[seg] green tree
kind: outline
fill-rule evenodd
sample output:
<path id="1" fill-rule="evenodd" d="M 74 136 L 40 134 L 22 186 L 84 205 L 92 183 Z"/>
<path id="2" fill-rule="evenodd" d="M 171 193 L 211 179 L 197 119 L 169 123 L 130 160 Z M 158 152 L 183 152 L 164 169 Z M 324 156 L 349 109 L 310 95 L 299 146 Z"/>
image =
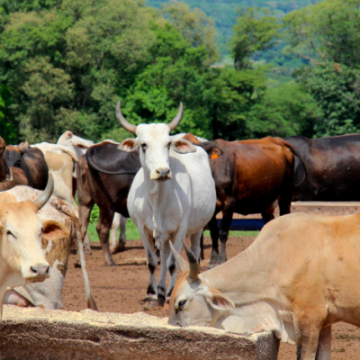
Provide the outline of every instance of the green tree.
<path id="1" fill-rule="evenodd" d="M 325 0 L 318 3 L 290 13 L 283 18 L 285 31 L 290 45 L 288 51 L 315 64 L 330 62 L 335 62 L 350 66 L 358 66 L 360 55 L 360 0 Z"/>
<path id="2" fill-rule="evenodd" d="M 0 81 L 10 90 L 12 102 L 5 120 L 19 125 L 20 138 L 34 142 L 42 140 L 54 140 L 68 127 L 81 135 L 96 140 L 104 133 L 114 127 L 114 107 L 119 96 L 126 93 L 126 88 L 131 85 L 135 77 L 150 60 L 148 51 L 155 39 L 150 27 L 158 16 L 154 10 L 145 8 L 143 1 L 127 0 L 120 2 L 113 0 L 73 0 L 64 0 L 60 6 L 49 10 L 45 7 L 32 11 L 11 13 L 0 36 L 0 66 L 1 70 Z"/>
<path id="3" fill-rule="evenodd" d="M 300 85 L 293 81 L 279 85 L 275 88 L 268 88 L 262 100 L 251 108 L 247 115 L 245 120 L 247 131 L 247 135 L 251 138 L 262 137 L 270 135 L 283 137 L 300 134 L 307 137 L 312 138 L 315 133 L 315 128 L 319 126 L 323 118 L 323 112 L 311 95 Z"/>
<path id="4" fill-rule="evenodd" d="M 327 64 L 313 68 L 304 69 L 301 73 L 300 79 L 304 84 L 307 90 L 313 97 L 324 113 L 324 117 L 322 121 L 315 124 L 314 129 L 316 137 L 342 135 L 347 133 L 360 132 L 360 70 L 351 68 L 337 63 L 327 63 Z"/>
<path id="5" fill-rule="evenodd" d="M 280 27 L 279 23 L 275 17 L 271 15 L 269 11 L 257 9 L 249 7 L 245 9 L 239 9 L 234 28 L 234 34 L 230 43 L 231 49 L 231 53 L 234 59 L 234 64 L 236 69 L 250 68 L 252 65 L 251 57 L 258 52 L 270 49 L 275 45 Z"/>
<path id="6" fill-rule="evenodd" d="M 189 7 L 186 3 L 177 1 L 176 1 L 163 4 L 162 11 L 176 29 L 179 30 L 184 39 L 190 43 L 194 47 L 205 45 L 208 52 L 208 56 L 205 65 L 209 65 L 219 59 L 219 56 L 217 52 L 216 39 L 216 31 L 214 25 L 214 21 L 211 17 L 206 16 L 204 12 L 197 8 L 191 11 Z"/>

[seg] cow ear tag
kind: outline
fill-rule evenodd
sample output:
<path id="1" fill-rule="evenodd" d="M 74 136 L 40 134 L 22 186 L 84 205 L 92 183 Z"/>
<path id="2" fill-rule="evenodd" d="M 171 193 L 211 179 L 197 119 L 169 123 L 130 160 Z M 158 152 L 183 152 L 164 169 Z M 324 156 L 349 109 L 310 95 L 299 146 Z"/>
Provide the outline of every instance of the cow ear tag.
<path id="1" fill-rule="evenodd" d="M 216 153 L 214 153 L 211 155 L 211 159 L 215 159 L 219 157 L 218 156 Z"/>

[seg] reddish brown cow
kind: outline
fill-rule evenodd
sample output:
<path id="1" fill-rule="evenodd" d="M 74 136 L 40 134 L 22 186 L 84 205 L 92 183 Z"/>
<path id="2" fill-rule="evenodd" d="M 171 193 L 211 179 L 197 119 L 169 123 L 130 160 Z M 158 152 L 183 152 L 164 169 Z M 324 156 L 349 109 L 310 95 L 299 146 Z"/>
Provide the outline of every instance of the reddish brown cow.
<path id="1" fill-rule="evenodd" d="M 295 156 L 299 158 L 305 169 L 305 175 L 301 182 L 305 180 L 307 170 L 303 159 L 294 146 L 280 138 L 267 137 L 259 140 L 227 141 L 220 139 L 210 142 L 201 142 L 191 134 L 187 134 L 184 138 L 199 146 L 203 147 L 208 153 L 212 172 L 215 181 L 217 194 L 217 206 L 213 217 L 209 224 L 213 245 L 210 266 L 223 263 L 227 260 L 226 251 L 226 243 L 232 218 L 234 212 L 246 215 L 260 212 L 265 223 L 273 219 L 275 208 L 279 205 L 281 215 L 290 213 L 291 202 L 294 189 L 293 179 Z M 217 226 L 216 214 L 222 210 L 223 216 L 220 231 Z M 218 237 L 220 237 L 221 247 L 219 255 L 218 244 Z"/>
<path id="2" fill-rule="evenodd" d="M 19 168 L 23 170 L 29 182 L 29 185 L 35 189 L 44 190 L 48 181 L 48 174 L 49 170 L 43 154 L 41 150 L 34 148 L 30 147 L 28 142 L 23 142 L 17 146 L 7 145 L 4 153 L 4 157 L 7 165 L 11 167 L 15 167 Z"/>
<path id="3" fill-rule="evenodd" d="M 8 190 L 12 188 L 17 185 L 29 185 L 27 178 L 25 174 L 21 169 L 14 167 L 10 167 L 6 164 L 4 156 L 4 152 L 6 147 L 5 141 L 0 137 L 0 191 Z"/>

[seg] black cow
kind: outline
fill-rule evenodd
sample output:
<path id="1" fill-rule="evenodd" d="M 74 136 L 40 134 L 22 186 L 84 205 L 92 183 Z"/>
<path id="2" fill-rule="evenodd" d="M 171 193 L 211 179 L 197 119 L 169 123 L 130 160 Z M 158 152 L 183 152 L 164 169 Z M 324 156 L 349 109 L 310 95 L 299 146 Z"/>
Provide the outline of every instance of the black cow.
<path id="1" fill-rule="evenodd" d="M 79 219 L 81 226 L 81 230 L 83 241 L 88 227 L 90 213 L 95 203 L 99 206 L 100 213 L 97 228 L 98 235 L 103 249 L 106 265 L 115 266 L 109 247 L 109 231 L 116 211 L 126 217 L 129 217 L 127 206 L 127 198 L 129 189 L 136 174 L 140 167 L 139 150 L 130 153 L 118 150 L 118 145 L 106 141 L 90 147 L 85 154 L 80 158 L 77 170 L 77 183 L 79 207 Z"/>
<path id="2" fill-rule="evenodd" d="M 304 183 L 296 188 L 294 194 L 294 200 L 305 201 L 360 201 L 360 134 L 347 135 L 314 139 L 298 136 L 292 136 L 284 139 L 296 147 L 305 161 L 308 169 L 308 175 Z M 295 161 L 295 180 L 302 177 L 303 171 L 297 158 Z"/>

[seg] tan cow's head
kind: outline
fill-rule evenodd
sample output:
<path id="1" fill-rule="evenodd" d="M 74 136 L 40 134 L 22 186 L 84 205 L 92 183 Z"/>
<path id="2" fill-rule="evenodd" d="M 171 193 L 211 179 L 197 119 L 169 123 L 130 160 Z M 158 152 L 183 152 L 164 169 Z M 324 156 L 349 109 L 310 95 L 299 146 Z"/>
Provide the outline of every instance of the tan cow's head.
<path id="1" fill-rule="evenodd" d="M 233 301 L 216 289 L 211 287 L 208 283 L 199 276 L 199 271 L 200 267 L 194 255 L 184 242 L 184 245 L 189 262 L 189 265 L 174 248 L 170 241 L 171 250 L 183 273 L 181 277 L 177 282 L 170 299 L 170 305 L 169 324 L 175 326 L 212 326 L 222 316 L 229 314 L 235 307 Z"/>
<path id="2" fill-rule="evenodd" d="M 183 107 L 181 103 L 177 114 L 170 124 L 141 124 L 137 126 L 128 123 L 122 114 L 119 101 L 116 111 L 116 116 L 121 126 L 122 126 L 130 132 L 137 135 L 136 139 L 129 138 L 124 140 L 119 146 L 120 150 L 131 152 L 141 146 L 140 157 L 140 161 L 146 173 L 149 174 L 150 180 L 164 181 L 172 178 L 172 175 L 169 162 L 169 152 L 171 148 L 175 151 L 182 154 L 186 153 L 195 152 L 196 148 L 188 141 L 183 139 L 173 140 L 170 137 L 170 132 L 178 126 L 183 116 Z"/>
<path id="3" fill-rule="evenodd" d="M 0 207 L 0 253 L 1 261 L 0 270 L 1 286 L 5 283 L 7 287 L 12 287 L 22 285 L 26 283 L 42 281 L 50 277 L 50 270 L 49 263 L 46 261 L 44 252 L 42 248 L 42 237 L 49 239 L 60 231 L 63 231 L 53 224 L 42 224 L 37 213 L 45 204 L 51 196 L 54 186 L 54 182 L 50 173 L 48 184 L 41 197 L 34 201 L 12 202 L 2 203 Z"/>

